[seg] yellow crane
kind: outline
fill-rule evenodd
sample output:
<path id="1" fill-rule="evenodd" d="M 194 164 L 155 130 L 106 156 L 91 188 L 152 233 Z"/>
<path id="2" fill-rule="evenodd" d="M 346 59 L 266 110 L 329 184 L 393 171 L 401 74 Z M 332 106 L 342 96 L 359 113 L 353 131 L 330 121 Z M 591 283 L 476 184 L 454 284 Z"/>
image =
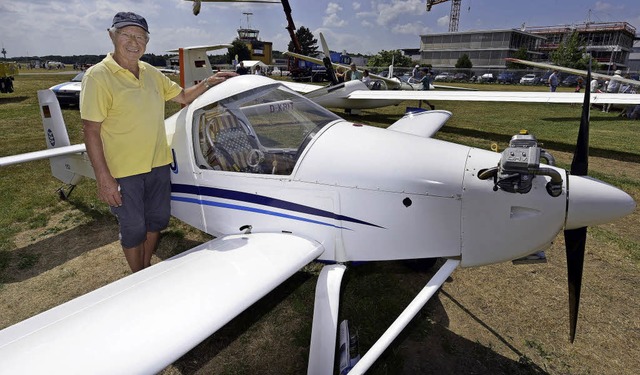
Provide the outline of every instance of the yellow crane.
<path id="1" fill-rule="evenodd" d="M 449 32 L 457 32 L 459 23 L 460 14 L 460 10 L 461 0 L 451 0 L 451 8 L 449 22 Z M 426 10 L 430 11 L 432 6 L 448 1 L 450 0 L 427 0 L 427 5 Z"/>

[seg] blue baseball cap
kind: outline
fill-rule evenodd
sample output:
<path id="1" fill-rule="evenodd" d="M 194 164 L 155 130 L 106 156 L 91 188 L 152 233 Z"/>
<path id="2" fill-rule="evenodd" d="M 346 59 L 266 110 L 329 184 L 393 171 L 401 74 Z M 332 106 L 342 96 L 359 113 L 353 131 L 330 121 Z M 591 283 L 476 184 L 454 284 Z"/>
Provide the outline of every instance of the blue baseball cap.
<path id="1" fill-rule="evenodd" d="M 114 27 L 118 29 L 127 26 L 137 26 L 143 28 L 149 34 L 148 26 L 145 18 L 137 14 L 130 12 L 119 12 L 114 16 L 113 21 L 112 27 Z"/>

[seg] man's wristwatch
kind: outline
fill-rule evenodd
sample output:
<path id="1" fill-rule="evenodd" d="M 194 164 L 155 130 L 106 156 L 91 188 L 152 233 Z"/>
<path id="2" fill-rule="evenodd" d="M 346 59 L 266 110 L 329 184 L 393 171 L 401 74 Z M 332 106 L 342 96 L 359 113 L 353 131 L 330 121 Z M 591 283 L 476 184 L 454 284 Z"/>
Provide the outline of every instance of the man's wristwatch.
<path id="1" fill-rule="evenodd" d="M 209 79 L 207 78 L 202 82 L 204 82 L 204 86 L 208 89 L 212 87 L 213 86 L 209 83 Z"/>

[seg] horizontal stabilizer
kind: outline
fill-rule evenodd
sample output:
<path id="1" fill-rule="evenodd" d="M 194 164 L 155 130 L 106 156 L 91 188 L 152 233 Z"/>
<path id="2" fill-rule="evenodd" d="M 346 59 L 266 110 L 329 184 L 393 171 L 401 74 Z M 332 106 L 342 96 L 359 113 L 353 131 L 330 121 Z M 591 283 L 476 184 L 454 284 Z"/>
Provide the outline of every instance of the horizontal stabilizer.
<path id="1" fill-rule="evenodd" d="M 66 146 L 38 151 L 16 155 L 9 156 L 0 158 L 0 167 L 16 164 L 32 161 L 51 158 L 52 157 L 76 154 L 86 152 L 85 144 L 76 144 L 78 145 Z"/>
<path id="2" fill-rule="evenodd" d="M 424 137 L 429 138 L 436 134 L 439 129 L 445 124 L 452 115 L 452 112 L 441 110 L 434 110 L 428 111 L 407 114 L 386 129 Z"/>
<path id="3" fill-rule="evenodd" d="M 319 243 L 289 234 L 258 233 L 245 235 L 233 235 L 213 240 L 15 325 L 0 331 L 0 374 L 41 374 L 45 373 L 94 374 L 157 373 L 216 331 L 322 253 L 323 247 Z"/>

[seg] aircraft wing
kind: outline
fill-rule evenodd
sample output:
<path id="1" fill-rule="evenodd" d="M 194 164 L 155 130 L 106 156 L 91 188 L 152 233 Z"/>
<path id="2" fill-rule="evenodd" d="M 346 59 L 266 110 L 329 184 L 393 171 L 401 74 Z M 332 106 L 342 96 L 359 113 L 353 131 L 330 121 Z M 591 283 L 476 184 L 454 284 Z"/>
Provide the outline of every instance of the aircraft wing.
<path id="1" fill-rule="evenodd" d="M 584 99 L 584 93 L 562 92 L 526 92 L 488 91 L 444 91 L 436 90 L 414 91 L 382 90 L 358 90 L 350 93 L 348 99 L 393 100 L 433 100 L 458 101 L 514 102 L 551 103 L 582 103 Z M 591 93 L 591 104 L 614 104 L 631 105 L 640 104 L 640 94 Z"/>
<path id="2" fill-rule="evenodd" d="M 278 81 L 287 87 L 299 93 L 304 94 L 311 92 L 324 87 L 325 86 L 318 85 L 301 83 L 297 82 L 287 81 Z"/>
<path id="3" fill-rule="evenodd" d="M 529 66 L 552 70 L 556 69 L 559 71 L 565 72 L 571 74 L 583 76 L 587 76 L 587 70 L 582 70 L 564 67 L 556 65 L 536 62 L 512 58 L 505 59 L 510 62 L 516 63 Z M 640 82 L 632 79 L 624 78 L 620 78 L 616 77 L 616 81 L 622 82 L 628 84 L 636 86 L 640 86 Z M 593 78 L 604 80 L 609 80 L 613 77 L 610 75 L 593 72 L 591 74 Z"/>
<path id="4" fill-rule="evenodd" d="M 75 144 L 77 145 L 66 146 L 49 149 L 5 157 L 0 158 L 0 167 L 26 162 L 49 158 L 53 157 L 86 152 L 86 148 L 84 144 Z"/>
<path id="5" fill-rule="evenodd" d="M 444 90 L 450 90 L 469 91 L 478 91 L 478 89 L 473 88 L 461 87 L 455 86 L 441 85 L 437 84 L 433 84 L 431 85 L 435 88 L 433 89 Z"/>
<path id="6" fill-rule="evenodd" d="M 232 235 L 213 240 L 17 324 L 0 331 L 0 374 L 41 374 L 45 373 L 96 374 L 157 373 L 209 336 L 322 253 L 324 249 L 320 243 L 289 234 L 279 233 L 258 233 L 242 235 Z"/>
<path id="7" fill-rule="evenodd" d="M 204 50 L 209 51 L 227 48 L 231 48 L 234 46 L 230 44 L 217 44 L 215 45 L 206 45 L 196 46 L 184 47 L 183 50 Z M 167 50 L 167 52 L 177 53 L 179 52 L 179 48 L 175 49 Z"/>

